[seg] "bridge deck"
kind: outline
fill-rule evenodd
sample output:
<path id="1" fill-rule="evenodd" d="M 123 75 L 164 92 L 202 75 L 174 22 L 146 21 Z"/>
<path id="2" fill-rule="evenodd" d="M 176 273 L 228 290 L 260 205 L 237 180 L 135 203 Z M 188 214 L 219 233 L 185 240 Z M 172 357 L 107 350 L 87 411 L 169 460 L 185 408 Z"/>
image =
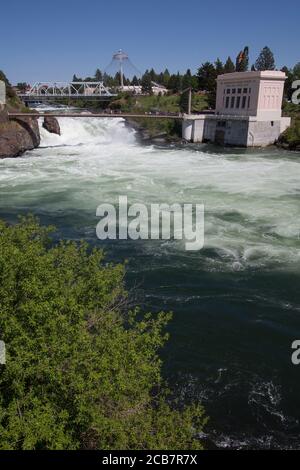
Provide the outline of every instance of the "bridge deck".
<path id="1" fill-rule="evenodd" d="M 158 114 L 141 114 L 119 113 L 110 114 L 108 113 L 61 113 L 57 112 L 51 113 L 31 113 L 8 113 L 9 118 L 14 119 L 14 118 L 35 117 L 44 118 L 42 117 L 76 118 L 123 118 L 145 118 L 168 119 L 183 119 L 183 115 Z"/>
<path id="2" fill-rule="evenodd" d="M 118 95 L 113 94 L 107 95 L 74 95 L 76 94 L 71 95 L 67 94 L 53 95 L 34 95 L 22 94 L 18 94 L 21 100 L 27 103 L 36 102 L 45 102 L 67 100 L 73 100 L 96 101 L 106 101 L 110 100 Z"/>

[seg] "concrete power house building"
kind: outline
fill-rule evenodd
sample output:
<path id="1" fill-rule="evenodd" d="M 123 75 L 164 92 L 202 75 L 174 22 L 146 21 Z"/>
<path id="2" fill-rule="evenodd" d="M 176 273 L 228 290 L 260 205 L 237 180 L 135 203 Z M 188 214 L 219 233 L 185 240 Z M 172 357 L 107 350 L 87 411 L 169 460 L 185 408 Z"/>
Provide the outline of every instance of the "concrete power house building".
<path id="1" fill-rule="evenodd" d="M 190 115 L 184 115 L 182 134 L 186 140 L 194 142 L 213 142 L 223 145 L 245 146 L 247 147 L 266 146 L 274 143 L 282 132 L 290 125 L 290 118 L 281 116 L 281 112 L 284 84 L 286 77 L 285 73 L 280 71 L 250 71 L 248 72 L 237 72 L 219 75 L 217 79 L 217 86 L 216 109 L 214 114 Z"/>

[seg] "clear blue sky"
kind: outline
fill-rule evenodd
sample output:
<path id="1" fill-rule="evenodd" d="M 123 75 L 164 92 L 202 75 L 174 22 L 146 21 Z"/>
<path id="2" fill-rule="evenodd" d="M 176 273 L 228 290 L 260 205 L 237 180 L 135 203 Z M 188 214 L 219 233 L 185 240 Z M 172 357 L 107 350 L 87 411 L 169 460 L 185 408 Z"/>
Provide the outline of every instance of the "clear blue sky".
<path id="1" fill-rule="evenodd" d="M 67 0 L 19 0 L 6 2 L 0 4 L 0 69 L 4 70 L 12 83 L 22 81 L 67 80 L 72 78 L 73 73 L 82 76 L 92 75 L 97 67 L 102 69 L 110 62 L 112 53 L 121 48 L 128 53 L 133 63 L 142 71 L 153 66 L 157 72 L 167 67 L 171 72 L 184 71 L 187 67 L 195 71 L 203 61 L 213 61 L 218 57 L 225 61 L 229 54 L 234 61 L 239 50 L 248 45 L 250 49 L 250 63 L 254 62 L 260 50 L 267 44 L 274 52 L 277 68 L 285 65 L 292 66 L 300 60 L 299 27 L 299 0 L 291 0 L 284 2 L 265 0 L 240 1 L 196 0 L 105 0 L 73 1 Z"/>

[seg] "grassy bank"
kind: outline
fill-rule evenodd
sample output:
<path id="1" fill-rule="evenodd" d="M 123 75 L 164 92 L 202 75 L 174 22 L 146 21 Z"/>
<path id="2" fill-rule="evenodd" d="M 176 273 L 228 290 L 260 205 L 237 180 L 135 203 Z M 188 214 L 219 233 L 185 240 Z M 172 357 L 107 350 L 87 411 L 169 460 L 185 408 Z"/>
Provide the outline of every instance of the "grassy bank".
<path id="1" fill-rule="evenodd" d="M 279 140 L 279 144 L 291 150 L 300 150 L 300 105 L 296 105 L 292 103 L 285 103 L 283 107 L 283 116 L 291 116 L 291 126 L 280 136 Z"/>
<path id="2" fill-rule="evenodd" d="M 74 107 L 84 108 L 88 108 L 94 111 L 109 107 L 111 110 L 127 113 L 138 114 L 157 113 L 169 113 L 176 114 L 180 113 L 180 94 L 175 94 L 164 96 L 145 95 L 141 96 L 133 96 L 127 93 L 122 93 L 109 103 L 96 103 L 92 104 L 87 102 L 82 101 L 74 102 Z M 150 138 L 164 136 L 172 140 L 181 137 L 181 128 L 180 123 L 170 117 L 170 119 L 130 119 L 129 121 L 138 128 L 143 130 L 146 136 Z M 192 112 L 199 112 L 207 108 L 207 97 L 203 95 L 193 94 L 192 101 Z"/>
<path id="3" fill-rule="evenodd" d="M 111 103 L 111 108 L 131 113 L 169 113 L 176 114 L 180 113 L 180 95 L 173 94 L 175 95 L 161 96 L 140 96 L 134 97 L 125 95 Z M 134 121 L 144 132 L 147 137 L 152 138 L 162 136 L 172 140 L 181 137 L 181 126 L 179 122 L 171 118 L 169 119 L 135 119 Z M 205 96 L 194 94 L 192 102 L 192 108 L 193 112 L 199 112 L 207 107 L 207 101 Z"/>

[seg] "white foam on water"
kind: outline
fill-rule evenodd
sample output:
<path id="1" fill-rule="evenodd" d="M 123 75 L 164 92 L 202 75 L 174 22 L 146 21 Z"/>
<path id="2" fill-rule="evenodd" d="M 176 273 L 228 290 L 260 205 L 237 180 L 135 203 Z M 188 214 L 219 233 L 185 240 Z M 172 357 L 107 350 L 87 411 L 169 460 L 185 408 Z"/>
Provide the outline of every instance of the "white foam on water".
<path id="1" fill-rule="evenodd" d="M 179 203 L 205 203 L 205 248 L 214 252 L 215 256 L 211 257 L 201 252 L 197 255 L 209 270 L 237 270 L 255 267 L 288 267 L 299 270 L 300 252 L 300 206 L 299 201 L 300 189 L 300 160 L 298 154 L 262 152 L 211 154 L 189 146 L 182 148 L 159 148 L 139 145 L 135 137 L 135 132 L 127 128 L 122 118 L 59 118 L 62 136 L 51 134 L 41 127 L 41 144 L 39 148 L 25 154 L 22 158 L 0 160 L 0 193 L 2 209 L 11 207 L 24 209 L 28 202 L 28 209 L 34 207 L 55 215 L 56 211 L 85 211 L 94 217 L 98 205 L 103 202 L 117 203 L 119 195 L 127 195 L 129 203 L 138 202 L 149 204 L 154 202 Z M 147 250 L 155 252 L 161 250 L 171 253 L 184 250 L 185 244 L 179 242 L 161 243 L 148 242 Z"/>

